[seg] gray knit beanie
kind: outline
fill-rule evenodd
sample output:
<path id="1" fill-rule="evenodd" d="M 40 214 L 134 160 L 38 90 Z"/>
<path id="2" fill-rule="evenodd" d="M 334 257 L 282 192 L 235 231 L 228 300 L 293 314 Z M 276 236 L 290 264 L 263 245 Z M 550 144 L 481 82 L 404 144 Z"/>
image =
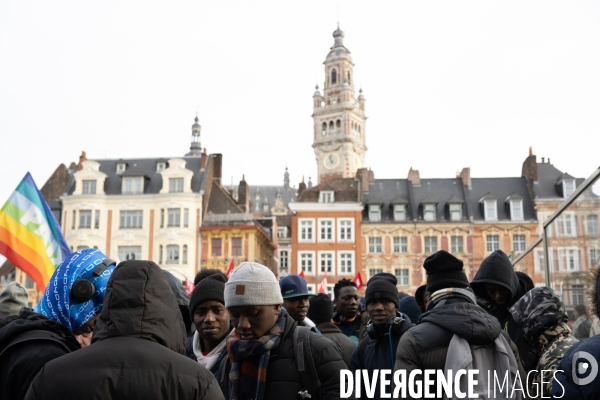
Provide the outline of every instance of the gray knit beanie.
<path id="1" fill-rule="evenodd" d="M 281 295 L 279 283 L 271 270 L 260 264 L 252 262 L 244 262 L 235 269 L 225 286 L 224 298 L 226 307 L 243 306 L 277 305 L 283 303 L 283 299 Z"/>
<path id="2" fill-rule="evenodd" d="M 18 315 L 21 308 L 28 306 L 28 291 L 21 283 L 15 282 L 11 282 L 0 294 L 0 320 L 11 315 Z"/>

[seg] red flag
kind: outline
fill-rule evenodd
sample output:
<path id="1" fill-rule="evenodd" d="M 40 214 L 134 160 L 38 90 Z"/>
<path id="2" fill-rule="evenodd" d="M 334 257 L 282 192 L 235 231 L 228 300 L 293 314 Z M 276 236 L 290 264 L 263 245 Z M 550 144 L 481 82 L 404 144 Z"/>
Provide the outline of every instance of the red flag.
<path id="1" fill-rule="evenodd" d="M 235 266 L 234 263 L 234 259 L 232 259 L 229 265 L 227 272 L 226 271 L 227 278 L 230 278 L 234 271 Z"/>
<path id="2" fill-rule="evenodd" d="M 327 279 L 326 272 L 321 283 L 319 286 L 318 293 L 327 293 Z"/>
<path id="3" fill-rule="evenodd" d="M 185 287 L 187 294 L 191 296 L 192 293 L 194 288 L 193 282 L 186 278 Z"/>
<path id="4" fill-rule="evenodd" d="M 305 270 L 301 270 L 301 272 L 297 275 L 303 278 L 305 278 L 304 271 Z"/>
<path id="5" fill-rule="evenodd" d="M 354 279 L 354 283 L 356 283 L 357 287 L 358 291 L 359 290 L 364 286 L 360 273 L 360 272 L 357 271 L 357 273 Z"/>

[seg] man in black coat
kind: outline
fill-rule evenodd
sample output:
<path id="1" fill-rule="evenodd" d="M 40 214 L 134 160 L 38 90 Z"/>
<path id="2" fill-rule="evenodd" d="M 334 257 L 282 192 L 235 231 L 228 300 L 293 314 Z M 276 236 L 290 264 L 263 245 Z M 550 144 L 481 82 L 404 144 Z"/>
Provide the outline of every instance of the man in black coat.
<path id="1" fill-rule="evenodd" d="M 337 326 L 331 322 L 333 315 L 333 304 L 331 299 L 327 294 L 321 293 L 316 297 L 311 297 L 309 301 L 310 305 L 308 312 L 308 317 L 315 323 L 317 328 L 321 334 L 338 346 L 340 350 L 345 363 L 349 366 L 351 356 L 356 348 L 356 343 L 347 336 L 343 334 Z"/>
<path id="2" fill-rule="evenodd" d="M 397 346 L 402 336 L 412 325 L 410 320 L 406 315 L 399 312 L 399 300 L 396 277 L 387 273 L 380 273 L 375 275 L 368 281 L 365 295 L 367 308 L 370 319 L 367 325 L 367 336 L 362 339 L 357 348 L 352 354 L 349 367 L 350 371 L 366 370 L 371 373 L 375 370 L 389 370 L 393 372 Z M 380 380 L 378 380 L 372 395 L 368 394 L 363 383 L 361 392 L 362 398 L 381 399 Z M 394 388 L 393 382 L 387 388 L 386 392 L 392 395 Z"/>
<path id="3" fill-rule="evenodd" d="M 186 336 L 184 324 L 175 298 L 164 273 L 156 264 L 150 261 L 130 260 L 119 264 L 108 282 L 104 306 L 95 330 L 91 346 L 49 362 L 37 375 L 27 393 L 26 399 L 90 399 L 94 398 L 145 399 L 224 399 L 221 391 L 213 375 L 201 365 L 183 356 Z"/>
<path id="4" fill-rule="evenodd" d="M 470 286 L 477 297 L 477 303 L 491 315 L 497 318 L 502 329 L 506 331 L 518 349 L 521 360 L 526 371 L 533 370 L 538 362 L 539 356 L 526 341 L 524 332 L 514 320 L 509 309 L 528 291 L 525 281 L 519 279 L 509 258 L 501 249 L 490 254 L 482 263 Z"/>
<path id="5" fill-rule="evenodd" d="M 229 373 L 222 377 L 221 387 L 231 388 L 231 392 L 225 393 L 226 398 L 264 400 L 296 399 L 305 398 L 331 400 L 340 398 L 340 370 L 346 367 L 338 348 L 323 336 L 315 333 L 304 327 L 299 327 L 296 323 L 282 307 L 283 300 L 278 281 L 270 269 L 258 263 L 244 262 L 232 274 L 225 286 L 225 304 L 229 312 L 234 329 L 227 338 L 228 368 Z M 303 358 L 300 363 L 296 356 L 294 337 L 295 332 L 302 347 Z M 306 374 L 301 373 L 300 364 L 314 380 L 306 381 Z M 309 347 L 304 347 L 304 341 L 300 340 L 300 334 L 308 339 Z M 313 385 L 320 381 L 320 386 Z"/>

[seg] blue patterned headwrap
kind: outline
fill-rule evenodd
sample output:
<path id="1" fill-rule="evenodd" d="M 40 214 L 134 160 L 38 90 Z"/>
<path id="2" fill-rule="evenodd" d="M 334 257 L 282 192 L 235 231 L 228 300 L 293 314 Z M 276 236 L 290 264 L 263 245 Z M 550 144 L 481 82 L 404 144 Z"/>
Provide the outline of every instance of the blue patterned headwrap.
<path id="1" fill-rule="evenodd" d="M 110 266 L 99 276 L 93 276 L 94 269 L 106 259 L 105 255 L 97 249 L 85 249 L 73 253 L 59 265 L 53 274 L 40 301 L 34 311 L 68 327 L 71 331 L 75 332 L 83 325 L 100 313 L 103 303 L 108 281 L 115 267 L 114 265 Z M 94 296 L 88 301 L 81 303 L 73 302 L 70 295 L 73 284 L 79 279 L 86 279 L 91 281 L 96 289 Z"/>

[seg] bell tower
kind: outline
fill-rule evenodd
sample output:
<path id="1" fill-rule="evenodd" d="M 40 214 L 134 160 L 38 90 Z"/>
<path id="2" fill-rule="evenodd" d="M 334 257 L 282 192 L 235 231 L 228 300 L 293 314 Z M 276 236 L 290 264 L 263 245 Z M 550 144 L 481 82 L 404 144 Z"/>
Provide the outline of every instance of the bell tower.
<path id="1" fill-rule="evenodd" d="M 364 159 L 366 151 L 366 128 L 365 99 L 361 89 L 357 98 L 354 88 L 353 64 L 349 51 L 343 44 L 344 33 L 339 27 L 333 32 L 334 43 L 324 62 L 325 70 L 325 80 L 322 95 L 317 85 L 313 98 L 313 105 L 314 135 L 313 146 L 317 162 L 319 183 L 336 177 L 344 178 L 355 177 L 356 171 L 364 166 Z"/>

